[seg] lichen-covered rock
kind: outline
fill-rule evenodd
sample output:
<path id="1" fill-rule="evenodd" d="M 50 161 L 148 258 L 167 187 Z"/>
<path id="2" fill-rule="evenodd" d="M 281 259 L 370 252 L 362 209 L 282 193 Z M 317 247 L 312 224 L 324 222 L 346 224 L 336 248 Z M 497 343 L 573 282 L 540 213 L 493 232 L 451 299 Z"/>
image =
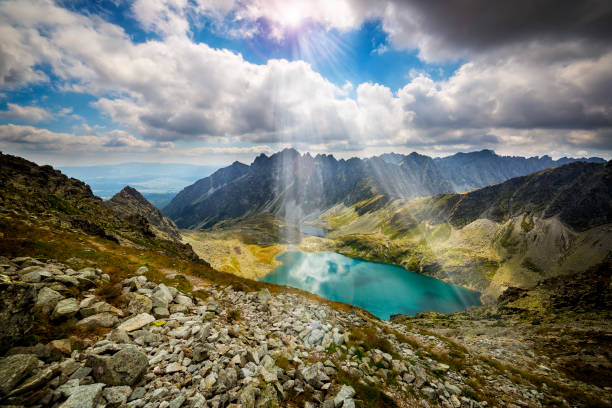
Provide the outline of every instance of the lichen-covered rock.
<path id="1" fill-rule="evenodd" d="M 148 297 L 140 294 L 134 293 L 130 293 L 126 295 L 126 300 L 129 302 L 127 308 L 127 313 L 136 315 L 143 313 L 150 313 L 153 307 L 152 300 Z"/>
<path id="2" fill-rule="evenodd" d="M 118 317 L 114 314 L 107 312 L 104 313 L 96 314 L 85 318 L 77 322 L 77 325 L 87 327 L 98 327 L 111 328 L 119 323 Z"/>
<path id="3" fill-rule="evenodd" d="M 76 299 L 72 298 L 67 298 L 69 299 L 64 299 L 58 302 L 53 311 L 51 318 L 55 320 L 56 319 L 66 319 L 71 317 L 75 315 L 79 310 L 79 303 Z"/>
<path id="4" fill-rule="evenodd" d="M 35 285 L 24 283 L 0 282 L 0 323 L 0 355 L 10 348 L 18 341 L 23 339 L 32 331 L 35 321 L 35 316 L 32 312 L 35 304 L 36 294 Z"/>
<path id="5" fill-rule="evenodd" d="M 107 408 L 115 408 L 124 405 L 127 401 L 132 392 L 132 388 L 129 386 L 114 386 L 112 387 L 106 387 L 102 394 L 107 403 Z"/>
<path id="6" fill-rule="evenodd" d="M 78 386 L 64 403 L 60 405 L 60 408 L 96 408 L 100 399 L 105 384 L 96 383 L 94 384 Z"/>
<path id="7" fill-rule="evenodd" d="M 90 355 L 87 361 L 87 365 L 93 369 L 92 374 L 96 380 L 112 386 L 125 385 L 133 386 L 144 374 L 148 368 L 148 359 L 146 354 L 141 351 L 136 347 L 130 346 L 118 352 L 111 356 L 106 356 Z"/>
<path id="8" fill-rule="evenodd" d="M 35 309 L 41 313 L 45 315 L 50 315 L 59 301 L 63 300 L 65 298 L 60 293 L 48 287 L 43 287 L 39 292 L 36 298 Z"/>
<path id="9" fill-rule="evenodd" d="M 269 384 L 265 386 L 260 395 L 255 406 L 257 408 L 279 408 L 279 403 L 277 393 L 275 388 L 273 384 Z"/>
<path id="10" fill-rule="evenodd" d="M 25 378 L 30 375 L 37 366 L 38 360 L 37 356 L 32 354 L 17 354 L 6 357 L 0 360 L 0 396 L 7 394 Z"/>

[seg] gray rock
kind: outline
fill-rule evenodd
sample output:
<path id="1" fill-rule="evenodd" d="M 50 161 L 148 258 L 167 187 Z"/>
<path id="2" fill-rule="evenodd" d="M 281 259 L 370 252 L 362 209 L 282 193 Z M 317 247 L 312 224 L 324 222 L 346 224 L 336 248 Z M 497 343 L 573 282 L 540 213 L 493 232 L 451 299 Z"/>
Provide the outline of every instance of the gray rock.
<path id="1" fill-rule="evenodd" d="M 180 408 L 184 403 L 186 399 L 185 396 L 181 395 L 178 396 L 171 401 L 168 407 L 169 408 Z"/>
<path id="2" fill-rule="evenodd" d="M 131 395 L 132 391 L 131 387 L 127 386 L 115 386 L 105 388 L 102 395 L 107 402 L 107 407 L 111 408 L 115 408 L 120 406 L 126 403 L 129 396 Z"/>
<path id="3" fill-rule="evenodd" d="M 143 387 L 136 387 L 133 391 L 128 398 L 128 402 L 129 402 L 143 398 L 146 394 L 146 389 Z"/>
<path id="4" fill-rule="evenodd" d="M 451 394 L 458 395 L 456 396 L 461 395 L 461 389 L 458 387 L 446 381 L 444 384 L 445 387 Z"/>
<path id="5" fill-rule="evenodd" d="M 58 302 L 65 298 L 61 294 L 54 290 L 47 287 L 43 287 L 39 292 L 36 298 L 35 309 L 45 315 L 51 314 Z"/>
<path id="6" fill-rule="evenodd" d="M 171 293 L 168 287 L 164 284 L 160 284 L 157 289 L 154 293 L 152 297 L 152 304 L 153 308 L 161 307 L 167 309 L 174 296 Z"/>
<path id="7" fill-rule="evenodd" d="M 193 306 L 193 301 L 187 296 L 180 294 L 179 294 L 174 298 L 174 302 L 180 305 L 191 307 Z"/>
<path id="8" fill-rule="evenodd" d="M 114 329 L 110 334 L 108 338 L 111 342 L 112 341 L 116 343 L 121 343 L 125 344 L 130 343 L 130 338 L 126 331 L 121 329 Z"/>
<path id="9" fill-rule="evenodd" d="M 255 390 L 254 385 L 250 384 L 245 387 L 239 392 L 238 397 L 237 403 L 243 408 L 255 408 Z"/>
<path id="10" fill-rule="evenodd" d="M 76 299 L 72 298 L 67 298 L 69 299 L 64 299 L 58 302 L 55 307 L 51 316 L 52 319 L 62 319 L 69 318 L 75 315 L 79 310 L 79 303 Z"/>
<path id="11" fill-rule="evenodd" d="M 146 354 L 135 347 L 129 346 L 113 355 L 114 356 L 104 356 L 90 355 L 87 360 L 87 365 L 93 369 L 93 375 L 96 380 L 112 386 L 121 385 L 129 385 L 131 386 L 140 380 L 148 368 L 148 360 Z"/>
<path id="12" fill-rule="evenodd" d="M 192 359 L 194 363 L 199 363 L 209 358 L 209 356 L 208 349 L 203 346 L 199 345 L 193 348 L 192 355 Z"/>
<path id="13" fill-rule="evenodd" d="M 116 315 L 111 313 L 106 312 L 104 313 L 96 314 L 85 318 L 77 322 L 77 325 L 85 327 L 100 327 L 111 328 L 115 326 L 119 323 L 119 319 Z"/>
<path id="14" fill-rule="evenodd" d="M 169 332 L 169 336 L 181 339 L 185 339 L 191 335 L 191 331 L 189 327 L 184 326 L 173 329 Z"/>
<path id="15" fill-rule="evenodd" d="M 353 387 L 345 385 L 342 385 L 342 386 L 340 390 L 337 394 L 334 399 L 334 403 L 335 407 L 340 407 L 345 401 L 346 400 L 351 398 L 355 395 L 355 391 Z"/>
<path id="16" fill-rule="evenodd" d="M 149 271 L 148 267 L 144 266 L 140 266 L 136 271 L 136 274 L 141 275 L 147 273 Z"/>
<path id="17" fill-rule="evenodd" d="M 129 314 L 133 314 L 150 313 L 153 307 L 153 301 L 148 297 L 140 294 L 134 293 L 129 293 L 127 297 L 128 301 L 127 311 Z"/>
<path id="18" fill-rule="evenodd" d="M 75 379 L 79 380 L 84 378 L 90 375 L 92 371 L 92 367 L 81 367 L 75 371 L 72 375 L 70 375 L 69 379 Z"/>
<path id="19" fill-rule="evenodd" d="M 170 312 L 169 312 L 168 308 L 162 307 L 155 307 L 152 312 L 155 317 L 158 318 L 166 318 L 170 316 Z"/>
<path id="20" fill-rule="evenodd" d="M 180 363 L 178 362 L 173 362 L 167 365 L 165 372 L 168 374 L 174 373 L 177 372 L 183 372 L 187 369 Z"/>
<path id="21" fill-rule="evenodd" d="M 355 403 L 353 399 L 346 399 L 343 404 L 342 407 L 343 408 L 355 408 Z"/>
<path id="22" fill-rule="evenodd" d="M 102 394 L 102 390 L 106 385 L 98 383 L 96 384 L 86 385 L 80 386 L 75 389 L 64 403 L 60 405 L 60 408 L 96 408 Z"/>
<path id="23" fill-rule="evenodd" d="M 142 313 L 129 319 L 119 325 L 118 329 L 124 330 L 127 332 L 137 330 L 149 324 L 155 320 L 155 318 L 149 314 L 145 313 Z"/>
<path id="24" fill-rule="evenodd" d="M 119 309 L 107 303 L 107 302 L 100 301 L 96 302 L 88 306 L 84 307 L 83 306 L 81 301 L 80 308 L 80 313 L 83 317 L 87 317 L 92 315 L 106 312 L 114 314 L 118 316 L 123 316 L 123 312 Z"/>
<path id="25" fill-rule="evenodd" d="M 310 366 L 305 366 L 298 370 L 300 377 L 306 382 L 312 385 L 316 384 L 317 380 L 318 371 L 315 365 L 308 365 Z"/>
<path id="26" fill-rule="evenodd" d="M 267 384 L 262 391 L 256 403 L 256 408 L 279 408 L 279 403 L 277 393 L 275 388 L 273 384 Z"/>
<path id="27" fill-rule="evenodd" d="M 426 387 L 422 389 L 422 393 L 428 398 L 431 399 L 435 399 L 436 397 L 436 392 L 433 388 L 429 387 Z"/>
<path id="28" fill-rule="evenodd" d="M 30 354 L 17 354 L 15 355 L 9 356 L 0 360 L 0 396 L 7 394 L 25 378 L 29 376 L 38 365 L 38 359 L 36 355 Z"/>
<path id="29" fill-rule="evenodd" d="M 21 275 L 20 279 L 24 282 L 31 283 L 37 283 L 42 281 L 43 279 L 51 277 L 52 275 L 51 273 L 43 269 L 40 269 Z"/>

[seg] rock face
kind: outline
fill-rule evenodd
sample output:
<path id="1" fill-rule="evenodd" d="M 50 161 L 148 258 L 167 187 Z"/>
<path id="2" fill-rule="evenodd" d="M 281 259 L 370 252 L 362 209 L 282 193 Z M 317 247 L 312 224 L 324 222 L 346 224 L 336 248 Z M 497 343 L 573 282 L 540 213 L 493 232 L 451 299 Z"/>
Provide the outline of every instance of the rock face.
<path id="1" fill-rule="evenodd" d="M 160 238 L 181 242 L 180 234 L 174 222 L 165 216 L 135 189 L 129 186 L 127 186 L 105 203 L 103 203 L 122 219 L 128 219 L 134 224 L 140 218 L 146 220 L 151 227 L 153 233 Z"/>
<path id="2" fill-rule="evenodd" d="M 91 356 L 88 360 L 87 365 L 92 368 L 92 372 L 95 380 L 113 386 L 118 386 L 125 385 L 132 386 L 142 377 L 147 370 L 148 366 L 148 360 L 146 354 L 134 347 L 128 347 L 116 353 L 112 356 Z"/>

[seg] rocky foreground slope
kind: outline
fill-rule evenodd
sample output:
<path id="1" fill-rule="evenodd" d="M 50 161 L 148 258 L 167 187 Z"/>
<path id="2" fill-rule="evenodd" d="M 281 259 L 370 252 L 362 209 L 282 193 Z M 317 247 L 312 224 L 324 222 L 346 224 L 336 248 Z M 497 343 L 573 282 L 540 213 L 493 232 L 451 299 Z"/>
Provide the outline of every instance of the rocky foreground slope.
<path id="1" fill-rule="evenodd" d="M 0 406 L 99 407 L 260 407 L 293 406 L 305 407 L 408 406 L 480 407 L 489 406 L 528 407 L 609 404 L 609 381 L 600 378 L 597 384 L 584 383 L 568 377 L 543 357 L 530 355 L 528 349 L 520 352 L 529 357 L 516 366 L 505 365 L 482 352 L 480 346 L 467 348 L 443 336 L 404 324 L 382 322 L 357 309 L 345 310 L 298 293 L 238 290 L 231 286 L 205 285 L 206 295 L 196 297 L 147 278 L 148 268 L 142 266 L 120 282 L 120 293 L 114 305 L 108 303 L 99 289 L 112 279 L 110 275 L 92 265 L 77 269 L 67 265 L 83 265 L 84 260 L 72 258 L 63 263 L 22 257 L 0 259 L 3 312 L 3 344 L 20 339 L 6 337 L 8 329 L 22 330 L 21 341 L 27 337 L 29 325 L 38 324 L 32 318 L 47 319 L 55 325 L 70 323 L 83 329 L 84 336 L 71 336 L 29 346 L 13 346 L 0 361 Z M 495 316 L 483 314 L 495 322 Z"/>

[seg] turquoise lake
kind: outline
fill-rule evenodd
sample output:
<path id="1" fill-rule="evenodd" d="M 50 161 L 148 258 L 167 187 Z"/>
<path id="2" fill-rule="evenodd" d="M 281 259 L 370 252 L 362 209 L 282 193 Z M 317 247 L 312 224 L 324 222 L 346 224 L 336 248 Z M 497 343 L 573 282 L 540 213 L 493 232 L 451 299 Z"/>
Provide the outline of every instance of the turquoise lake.
<path id="1" fill-rule="evenodd" d="M 451 313 L 464 310 L 473 305 L 480 305 L 479 293 L 429 277 L 409 271 L 397 266 L 351 258 L 337 253 L 325 252 L 316 253 L 288 252 L 276 258 L 283 263 L 261 280 L 266 282 L 299 288 L 332 300 L 351 304 L 363 308 L 383 320 L 388 320 L 390 315 L 399 313 L 410 315 L 425 311 L 434 311 L 444 313 Z"/>

